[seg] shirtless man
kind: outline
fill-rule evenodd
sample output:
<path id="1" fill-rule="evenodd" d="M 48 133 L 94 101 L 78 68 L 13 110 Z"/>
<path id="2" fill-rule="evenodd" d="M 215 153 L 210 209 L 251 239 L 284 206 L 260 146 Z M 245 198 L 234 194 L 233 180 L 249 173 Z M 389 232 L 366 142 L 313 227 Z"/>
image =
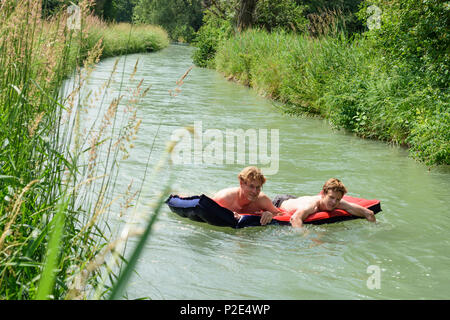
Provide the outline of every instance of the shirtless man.
<path id="1" fill-rule="evenodd" d="M 296 198 L 293 196 L 288 195 L 284 196 L 277 196 L 274 200 L 274 205 L 287 212 L 293 213 L 292 214 L 290 221 L 293 227 L 303 227 L 303 221 L 311 214 L 321 211 L 331 211 L 335 209 L 342 209 L 353 215 L 366 218 L 369 222 L 375 222 L 376 220 L 373 211 L 356 204 L 348 202 L 342 199 L 347 190 L 341 181 L 332 177 L 324 185 L 319 195 L 313 196 L 305 196 Z"/>
<path id="2" fill-rule="evenodd" d="M 262 186 L 266 180 L 259 168 L 252 166 L 243 169 L 238 176 L 240 183 L 240 187 L 233 187 L 224 189 L 216 193 L 212 199 L 220 205 L 234 212 L 236 220 L 240 218 L 239 213 L 258 213 L 262 211 L 261 219 L 260 221 L 262 226 L 270 222 L 274 216 L 281 214 L 281 211 L 273 205 L 271 199 L 261 191 Z"/>

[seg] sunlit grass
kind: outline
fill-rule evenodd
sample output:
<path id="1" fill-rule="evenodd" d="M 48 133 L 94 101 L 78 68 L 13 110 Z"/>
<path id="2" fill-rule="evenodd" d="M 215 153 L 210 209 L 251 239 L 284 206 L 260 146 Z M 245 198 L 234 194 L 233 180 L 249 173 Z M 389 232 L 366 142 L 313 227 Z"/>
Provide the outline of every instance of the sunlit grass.
<path id="1" fill-rule="evenodd" d="M 127 54 L 141 52 L 147 52 L 156 51 L 168 46 L 169 42 L 167 33 L 160 26 L 144 25 L 132 25 L 128 23 L 116 23 L 108 24 L 101 22 L 98 18 L 91 16 L 87 21 L 87 26 L 91 31 L 87 40 L 94 43 L 103 38 L 103 58 L 113 56 L 120 54 Z"/>

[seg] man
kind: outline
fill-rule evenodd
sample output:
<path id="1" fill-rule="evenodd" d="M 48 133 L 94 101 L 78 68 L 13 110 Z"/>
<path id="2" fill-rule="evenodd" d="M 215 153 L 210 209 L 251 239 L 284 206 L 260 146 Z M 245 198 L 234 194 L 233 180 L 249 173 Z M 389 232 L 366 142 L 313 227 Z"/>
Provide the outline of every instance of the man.
<path id="1" fill-rule="evenodd" d="M 224 189 L 216 193 L 212 199 L 220 205 L 234 212 L 236 220 L 240 218 L 239 213 L 259 213 L 262 211 L 261 219 L 260 221 L 262 226 L 270 222 L 275 215 L 281 214 L 280 210 L 274 206 L 270 198 L 261 191 L 262 186 L 266 180 L 259 168 L 252 166 L 243 169 L 238 175 L 240 186 L 238 187 L 233 187 Z"/>
<path id="2" fill-rule="evenodd" d="M 273 201 L 274 205 L 286 212 L 292 213 L 290 221 L 293 227 L 303 227 L 303 221 L 311 214 L 322 211 L 332 211 L 336 209 L 342 209 L 353 215 L 366 218 L 369 222 L 375 222 L 376 220 L 373 211 L 356 204 L 348 202 L 342 199 L 347 190 L 341 181 L 331 177 L 323 186 L 322 190 L 318 196 L 305 196 L 296 198 L 296 197 L 290 195 L 280 196 L 276 196 Z"/>

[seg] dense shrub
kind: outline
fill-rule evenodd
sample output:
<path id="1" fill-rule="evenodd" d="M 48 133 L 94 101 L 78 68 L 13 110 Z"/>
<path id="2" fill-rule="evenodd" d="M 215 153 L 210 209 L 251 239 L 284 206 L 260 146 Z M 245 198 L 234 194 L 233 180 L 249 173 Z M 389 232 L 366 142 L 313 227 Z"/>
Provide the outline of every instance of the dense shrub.
<path id="1" fill-rule="evenodd" d="M 437 164 L 450 164 L 450 108 L 448 95 L 444 96 L 436 92 L 427 95 L 427 100 L 435 106 L 434 110 L 430 110 L 427 104 L 422 105 L 421 108 L 416 108 L 416 117 L 408 141 L 411 146 L 411 151 L 416 158 L 425 160 L 426 164 L 430 165 Z"/>
<path id="2" fill-rule="evenodd" d="M 221 41 L 230 37 L 233 31 L 230 21 L 216 17 L 212 13 L 208 12 L 204 15 L 202 26 L 197 33 L 194 44 L 197 48 L 193 55 L 193 60 L 195 64 L 201 67 L 214 67 L 214 58 L 218 46 Z"/>
<path id="3" fill-rule="evenodd" d="M 133 9 L 133 22 L 140 23 L 158 25 L 162 26 L 167 32 L 172 40 L 183 42 L 191 42 L 195 36 L 195 32 L 199 29 L 202 23 L 202 15 L 203 17 L 201 2 L 200 0 L 192 0 L 188 1 L 180 0 L 136 0 L 136 4 Z"/>
<path id="4" fill-rule="evenodd" d="M 256 5 L 254 17 L 254 26 L 264 28 L 269 31 L 276 29 L 292 30 L 293 31 L 302 32 L 306 30 L 307 20 L 304 14 L 305 6 L 299 5 L 294 1 L 290 0 L 279 0 L 275 1 L 271 0 L 259 0 Z"/>
<path id="5" fill-rule="evenodd" d="M 450 5 L 446 1 L 436 0 L 421 1 L 417 0 L 398 0 L 394 1 L 382 0 L 365 1 L 363 8 L 358 15 L 363 19 L 368 19 L 369 14 L 367 10 L 368 6 L 373 5 L 377 6 L 381 12 L 381 27 L 370 30 L 367 35 L 373 39 L 375 45 L 386 58 L 385 62 L 387 68 L 395 68 L 408 69 L 408 73 L 415 72 L 418 77 L 425 78 L 429 84 L 442 88 L 447 88 L 450 81 L 450 53 L 448 49 L 450 45 L 450 34 L 449 30 L 450 20 Z"/>

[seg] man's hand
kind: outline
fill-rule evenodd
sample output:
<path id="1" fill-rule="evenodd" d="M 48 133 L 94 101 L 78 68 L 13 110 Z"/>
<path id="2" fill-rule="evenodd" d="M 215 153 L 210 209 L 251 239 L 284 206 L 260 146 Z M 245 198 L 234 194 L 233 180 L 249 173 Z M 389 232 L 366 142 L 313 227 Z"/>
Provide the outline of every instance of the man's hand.
<path id="1" fill-rule="evenodd" d="M 298 210 L 300 211 L 297 211 L 292 215 L 290 220 L 291 224 L 294 228 L 302 228 L 303 226 L 303 220 L 308 216 L 307 211 L 303 210 Z"/>
<path id="2" fill-rule="evenodd" d="M 303 222 L 301 218 L 299 217 L 291 217 L 290 221 L 292 226 L 295 228 L 302 228 L 303 226 Z"/>
<path id="3" fill-rule="evenodd" d="M 376 219 L 373 211 L 369 209 L 354 203 L 351 203 L 344 200 L 341 200 L 339 205 L 338 208 L 344 210 L 353 215 L 366 218 L 369 222 L 376 222 Z"/>
<path id="4" fill-rule="evenodd" d="M 266 211 L 262 213 L 260 221 L 261 225 L 265 225 L 271 222 L 272 218 L 273 218 L 273 214 L 271 212 L 267 211 Z"/>
<path id="5" fill-rule="evenodd" d="M 376 222 L 376 219 L 373 211 L 369 209 L 367 209 L 364 213 L 365 216 L 368 221 L 372 222 Z"/>

